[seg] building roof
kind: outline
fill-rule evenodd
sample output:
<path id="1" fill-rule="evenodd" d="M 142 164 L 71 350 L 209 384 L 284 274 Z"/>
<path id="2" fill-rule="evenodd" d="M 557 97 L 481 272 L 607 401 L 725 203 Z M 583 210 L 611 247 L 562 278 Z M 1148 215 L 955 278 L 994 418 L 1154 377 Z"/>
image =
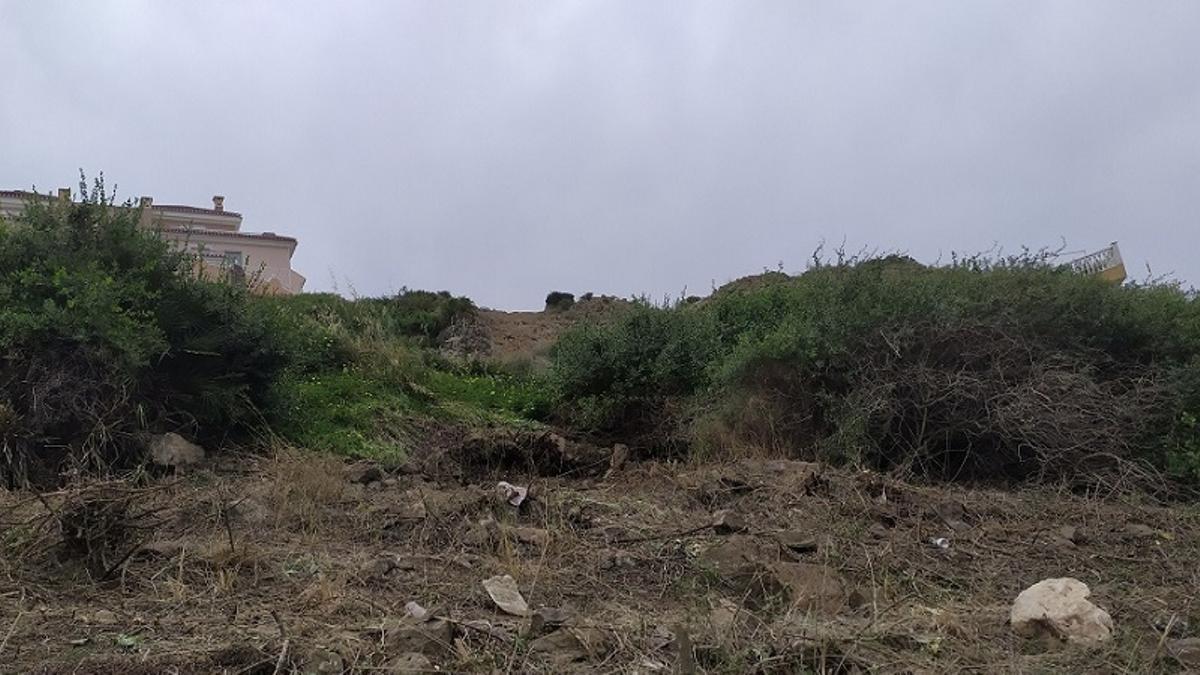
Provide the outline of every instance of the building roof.
<path id="1" fill-rule="evenodd" d="M 23 190 L 0 190 L 0 197 L 19 198 L 25 199 L 32 198 L 53 199 L 53 196 L 48 194 L 41 194 L 36 192 Z"/>
<path id="2" fill-rule="evenodd" d="M 217 236 L 222 237 L 284 242 L 294 244 L 298 243 L 296 239 L 291 237 L 283 236 L 272 233 L 254 233 L 234 232 L 201 228 L 168 227 L 161 231 L 179 234 L 197 234 L 207 236 Z"/>
<path id="3" fill-rule="evenodd" d="M 206 208 L 182 205 L 152 204 L 150 208 L 153 210 L 159 210 L 202 214 L 206 215 L 223 216 L 238 218 L 243 217 L 240 213 L 231 211 Z"/>

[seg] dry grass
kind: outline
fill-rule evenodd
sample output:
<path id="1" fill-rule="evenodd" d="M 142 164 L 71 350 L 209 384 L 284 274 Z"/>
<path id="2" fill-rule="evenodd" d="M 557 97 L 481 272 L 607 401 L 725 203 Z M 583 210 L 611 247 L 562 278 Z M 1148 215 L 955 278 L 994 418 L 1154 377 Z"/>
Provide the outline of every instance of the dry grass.
<path id="1" fill-rule="evenodd" d="M 1194 620 L 1200 518 L 1191 506 L 1163 507 L 1129 498 L 1100 500 L 1045 488 L 1012 492 L 919 486 L 867 473 L 825 472 L 817 476 L 765 461 L 700 465 L 642 464 L 605 480 L 507 476 L 535 493 L 519 511 L 496 500 L 491 479 L 476 485 L 440 484 L 409 475 L 376 490 L 348 486 L 338 460 L 282 451 L 268 458 L 201 473 L 139 493 L 138 508 L 162 507 L 163 524 L 108 582 L 96 584 L 74 562 L 59 559 L 47 509 L 69 497 L 0 493 L 0 521 L 6 527 L 0 581 L 0 660 L 27 672 L 101 672 L 110 666 L 124 672 L 264 672 L 300 670 L 335 652 L 354 673 L 381 667 L 401 649 L 394 642 L 410 599 L 454 622 L 455 640 L 429 656 L 447 672 L 625 672 L 694 663 L 696 672 L 1009 671 L 1169 671 L 1151 618 L 1166 608 Z M 855 601 L 831 615 L 783 598 L 751 603 L 746 591 L 702 562 L 704 550 L 729 539 L 704 527 L 716 508 L 735 508 L 749 524 L 745 548 L 769 563 L 794 559 L 774 544 L 777 530 L 810 533 L 818 548 L 795 559 L 825 567 L 842 578 Z M 1096 602 L 1111 612 L 1118 627 L 1114 643 L 1094 651 L 1051 649 L 1013 637 L 1003 622 L 1015 593 L 1043 577 L 1073 575 L 1091 585 Z M 569 626 L 592 650 L 584 661 L 560 665 L 519 638 L 526 621 L 497 612 L 479 582 L 499 573 L 513 576 L 530 605 L 568 608 Z M 262 500 L 270 512 L 259 522 L 245 522 L 230 505 L 241 499 Z M 962 505 L 966 528 L 950 529 L 936 514 L 945 501 Z M 1089 538 L 1078 546 L 1063 545 L 1053 535 L 1062 524 L 1075 526 Z M 475 537 L 473 524 L 494 518 L 496 539 Z M 950 536 L 949 551 L 928 545 L 933 536 Z M 1129 524 L 1148 524 L 1154 534 L 1131 535 Z M 518 528 L 545 529 L 545 542 Z"/>

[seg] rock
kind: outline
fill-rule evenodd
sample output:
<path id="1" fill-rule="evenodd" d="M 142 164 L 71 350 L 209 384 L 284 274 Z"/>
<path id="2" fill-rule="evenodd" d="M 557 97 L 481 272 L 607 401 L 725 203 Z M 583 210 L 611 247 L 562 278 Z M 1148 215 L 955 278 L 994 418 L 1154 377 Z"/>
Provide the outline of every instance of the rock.
<path id="1" fill-rule="evenodd" d="M 1157 536 L 1157 531 L 1153 528 L 1143 524 L 1131 523 L 1124 528 L 1124 534 L 1128 537 L 1137 539 L 1148 538 L 1153 538 Z"/>
<path id="2" fill-rule="evenodd" d="M 186 548 L 186 544 L 179 540 L 166 540 L 160 541 L 148 542 L 141 547 L 141 550 L 156 556 L 160 556 L 166 558 L 173 558 L 177 556 Z"/>
<path id="3" fill-rule="evenodd" d="M 812 553 L 818 550 L 818 545 L 816 539 L 804 532 L 791 530 L 774 533 L 774 537 L 779 544 L 786 550 L 792 553 L 801 554 Z"/>
<path id="4" fill-rule="evenodd" d="M 734 534 L 748 531 L 749 528 L 744 519 L 736 512 L 730 509 L 723 509 L 715 512 L 712 525 L 714 531 L 718 534 Z"/>
<path id="5" fill-rule="evenodd" d="M 1167 654 L 1189 670 L 1194 669 L 1200 669 L 1200 638 L 1189 638 L 1168 640 L 1165 645 Z"/>
<path id="6" fill-rule="evenodd" d="M 202 447 L 187 440 L 175 433 L 166 433 L 159 435 L 152 436 L 149 441 L 149 447 L 152 460 L 156 465 L 178 469 L 194 465 L 204 460 L 206 453 Z"/>
<path id="7" fill-rule="evenodd" d="M 613 445 L 609 460 L 608 474 L 610 475 L 622 469 L 628 460 L 630 451 L 627 445 L 619 443 Z"/>
<path id="8" fill-rule="evenodd" d="M 227 510 L 229 515 L 233 520 L 245 524 L 256 525 L 266 523 L 271 517 L 271 511 L 261 502 L 251 497 L 245 497 L 232 503 Z"/>
<path id="9" fill-rule="evenodd" d="M 612 650 L 612 640 L 608 632 L 598 628 L 587 626 L 573 628 L 563 628 L 542 637 L 536 639 L 529 643 L 529 651 L 546 659 L 555 665 L 565 667 L 577 661 L 601 659 Z"/>
<path id="10" fill-rule="evenodd" d="M 750 537 L 735 535 L 701 552 L 698 557 L 700 564 L 713 570 L 739 596 L 752 608 L 763 607 L 776 598 L 781 598 L 803 610 L 821 613 L 835 613 L 846 605 L 848 596 L 844 582 L 833 569 L 823 565 L 777 561 L 778 549 L 774 544 L 765 545 Z"/>
<path id="11" fill-rule="evenodd" d="M 1047 636 L 1077 644 L 1088 645 L 1109 640 L 1112 636 L 1112 620 L 1108 613 L 1087 600 L 1090 590 L 1087 585 L 1076 579 L 1067 577 L 1046 579 L 1022 591 L 1015 600 L 1010 613 L 1010 625 L 1017 634 L 1028 637 Z"/>
<path id="12" fill-rule="evenodd" d="M 91 622 L 100 625 L 109 625 L 116 624 L 118 621 L 116 614 L 110 610 L 104 609 L 99 609 L 94 612 L 91 617 Z"/>
<path id="13" fill-rule="evenodd" d="M 1186 618 L 1178 613 L 1170 611 L 1164 610 L 1156 613 L 1151 617 L 1151 627 L 1160 635 L 1166 635 L 1167 637 L 1180 638 L 1186 636 L 1189 628 L 1189 624 Z"/>
<path id="14" fill-rule="evenodd" d="M 936 507 L 935 512 L 937 516 L 946 526 L 955 531 L 962 531 L 971 528 L 966 522 L 966 514 L 965 509 L 962 504 L 954 501 L 948 501 L 940 504 Z"/>
<path id="15" fill-rule="evenodd" d="M 384 639 L 388 652 L 409 652 L 435 656 L 447 653 L 453 648 L 455 633 L 453 624 L 444 620 L 436 619 L 431 621 L 419 622 L 406 622 L 386 633 Z"/>
<path id="16" fill-rule="evenodd" d="M 530 616 L 530 620 L 526 630 L 526 637 L 532 637 L 538 636 L 560 627 L 569 621 L 570 617 L 568 612 L 559 608 L 543 607 L 534 611 Z"/>
<path id="17" fill-rule="evenodd" d="M 311 652 L 305 659 L 305 665 L 302 671 L 305 675 L 336 675 L 344 672 L 342 657 L 336 652 L 326 649 L 318 649 Z"/>
<path id="18" fill-rule="evenodd" d="M 500 575 L 488 578 L 481 583 L 495 604 L 506 613 L 518 616 L 528 616 L 529 608 L 514 579 L 509 575 Z"/>
<path id="19" fill-rule="evenodd" d="M 385 577 L 389 573 L 396 568 L 396 563 L 395 559 L 389 556 L 382 556 L 366 562 L 361 568 L 360 572 L 364 577 L 374 579 Z"/>
<path id="20" fill-rule="evenodd" d="M 637 561 L 629 552 L 619 551 L 608 551 L 609 555 L 606 556 L 601 563 L 601 568 L 607 571 L 623 569 L 632 569 L 637 567 Z"/>
<path id="21" fill-rule="evenodd" d="M 713 634 L 719 637 L 727 636 L 735 626 L 740 615 L 746 614 L 737 604 L 725 599 L 720 599 L 710 611 L 708 617 L 708 622 Z"/>
<path id="22" fill-rule="evenodd" d="M 373 491 L 377 491 L 381 489 L 383 485 L 382 482 L 377 480 L 378 481 L 372 481 L 366 484 L 366 489 Z"/>
<path id="23" fill-rule="evenodd" d="M 502 481 L 497 484 L 496 490 L 498 498 L 509 505 L 518 507 L 526 500 L 528 493 L 528 488 Z"/>
<path id="24" fill-rule="evenodd" d="M 768 568 L 783 591 L 792 606 L 806 612 L 833 614 L 847 606 L 848 596 L 844 581 L 836 571 L 825 565 L 798 563 L 776 563 Z"/>
<path id="25" fill-rule="evenodd" d="M 474 547 L 489 551 L 493 550 L 500 539 L 500 525 L 492 516 L 488 516 L 471 526 L 463 540 Z"/>
<path id="26" fill-rule="evenodd" d="M 411 490 L 406 492 L 401 496 L 399 505 L 391 511 L 397 519 L 403 521 L 412 521 L 423 520 L 428 517 L 428 508 L 420 490 Z"/>
<path id="27" fill-rule="evenodd" d="M 385 673 L 399 674 L 414 673 L 423 673 L 430 672 L 435 670 L 434 666 L 430 660 L 423 654 L 415 652 L 411 652 L 402 654 L 387 662 L 383 669 Z"/>
<path id="28" fill-rule="evenodd" d="M 550 532 L 544 529 L 529 527 L 516 527 L 511 532 L 518 542 L 538 548 L 544 548 L 549 545 L 551 538 Z"/>
<path id="29" fill-rule="evenodd" d="M 383 473 L 379 466 L 370 462 L 357 462 L 345 468 L 345 479 L 351 483 L 367 486 L 372 483 L 383 481 Z"/>

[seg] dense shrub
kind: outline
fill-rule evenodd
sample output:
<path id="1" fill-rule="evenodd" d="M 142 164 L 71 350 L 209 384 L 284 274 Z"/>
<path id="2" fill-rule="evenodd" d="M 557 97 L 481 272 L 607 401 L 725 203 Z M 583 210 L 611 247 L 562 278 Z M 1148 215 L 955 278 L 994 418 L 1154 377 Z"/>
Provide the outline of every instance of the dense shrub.
<path id="1" fill-rule="evenodd" d="M 266 318 L 253 306 L 245 288 L 201 280 L 191 273 L 193 263 L 154 235 L 139 228 L 137 209 L 113 206 L 99 181 L 81 203 L 41 201 L 31 204 L 21 216 L 0 223 L 0 405 L 5 422 L 0 430 L 0 476 L 8 483 L 51 476 L 67 468 L 90 469 L 134 461 L 139 453 L 135 434 L 146 429 L 184 430 L 199 436 L 222 435 L 248 424 L 284 360 Z"/>
<path id="2" fill-rule="evenodd" d="M 545 297 L 545 311 L 564 311 L 571 308 L 575 302 L 575 298 L 573 294 L 559 291 L 552 291 Z"/>
<path id="3" fill-rule="evenodd" d="M 560 415 L 599 434 L 640 433 L 649 426 L 636 415 L 650 415 L 699 452 L 761 451 L 853 461 L 882 468 L 902 467 L 942 477 L 1066 475 L 1113 465 L 1113 458 L 1138 459 L 1181 473 L 1196 473 L 1196 366 L 1200 348 L 1200 310 L 1189 294 L 1166 284 L 1116 286 L 1068 272 L 1041 259 L 1028 257 L 988 263 L 977 258 L 951 266 L 927 268 L 902 257 L 818 266 L 795 278 L 777 273 L 732 285 L 703 301 L 642 309 L 611 324 L 583 326 L 565 335 L 556 348 L 551 372 Z"/>

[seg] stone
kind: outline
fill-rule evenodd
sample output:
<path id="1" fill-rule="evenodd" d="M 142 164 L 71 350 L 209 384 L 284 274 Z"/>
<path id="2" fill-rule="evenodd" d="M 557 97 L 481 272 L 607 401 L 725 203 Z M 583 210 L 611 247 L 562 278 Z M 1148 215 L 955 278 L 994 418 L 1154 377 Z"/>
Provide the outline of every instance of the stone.
<path id="1" fill-rule="evenodd" d="M 762 608 L 775 599 L 782 599 L 800 610 L 821 613 L 835 613 L 846 605 L 848 596 L 844 582 L 837 572 L 825 565 L 778 561 L 778 550 L 775 544 L 766 545 L 750 537 L 735 535 L 699 553 L 698 560 L 702 566 L 710 568 L 728 586 L 752 608 Z"/>
<path id="2" fill-rule="evenodd" d="M 954 501 L 948 501 L 940 504 L 936 507 L 935 512 L 937 516 L 946 526 L 955 531 L 962 531 L 971 528 L 966 522 L 966 514 L 965 509 L 962 504 Z"/>
<path id="3" fill-rule="evenodd" d="M 345 468 L 345 479 L 351 483 L 358 484 L 366 486 L 372 483 L 383 481 L 383 473 L 379 466 L 370 462 L 357 462 Z"/>
<path id="4" fill-rule="evenodd" d="M 530 613 L 528 606 L 517 585 L 516 581 L 509 575 L 497 575 L 484 580 L 482 584 L 489 596 L 498 607 L 506 613 L 518 616 L 526 616 Z"/>
<path id="5" fill-rule="evenodd" d="M 529 651 L 548 660 L 553 664 L 560 667 L 566 667 L 577 661 L 601 659 L 612 650 L 612 640 L 607 631 L 592 626 L 583 626 L 572 628 L 563 628 L 529 642 Z"/>
<path id="6" fill-rule="evenodd" d="M 1129 537 L 1138 539 L 1147 538 L 1155 538 L 1158 532 L 1153 528 L 1144 524 L 1130 523 L 1124 529 L 1124 534 Z"/>
<path id="7" fill-rule="evenodd" d="M 443 655 L 453 649 L 455 633 L 453 624 L 440 619 L 421 622 L 406 622 L 386 633 L 384 641 L 389 652 L 410 652 L 433 656 Z"/>
<path id="8" fill-rule="evenodd" d="M 387 662 L 384 668 L 384 672 L 394 674 L 421 673 L 433 672 L 435 668 L 431 661 L 423 654 L 415 652 L 408 652 L 400 655 Z"/>
<path id="9" fill-rule="evenodd" d="M 735 603 L 725 599 L 720 599 L 710 611 L 708 617 L 708 622 L 713 634 L 719 637 L 727 636 L 735 626 L 740 615 L 747 614 Z"/>
<path id="10" fill-rule="evenodd" d="M 183 468 L 197 464 L 205 459 L 206 453 L 202 447 L 187 440 L 175 433 L 166 433 L 150 437 L 149 446 L 152 461 L 157 465 L 177 469 Z"/>
<path id="11" fill-rule="evenodd" d="M 1111 618 L 1107 612 L 1088 601 L 1090 590 L 1087 585 L 1077 579 L 1067 577 L 1046 579 L 1022 591 L 1015 600 L 1010 613 L 1010 623 L 1015 633 L 1027 637 L 1046 636 L 1076 644 L 1091 645 L 1111 639 L 1113 626 Z"/>
<path id="12" fill-rule="evenodd" d="M 500 525 L 492 516 L 487 516 L 470 527 L 464 536 L 464 541 L 474 547 L 490 551 L 494 549 L 496 545 L 500 540 Z"/>
<path id="13" fill-rule="evenodd" d="M 570 615 L 566 610 L 550 607 L 540 607 L 530 615 L 530 620 L 526 632 L 526 636 L 535 637 L 560 627 L 570 620 Z"/>
<path id="14" fill-rule="evenodd" d="M 1160 635 L 1166 635 L 1167 637 L 1178 638 L 1185 637 L 1189 629 L 1189 624 L 1186 618 L 1182 615 L 1173 611 L 1163 610 L 1154 614 L 1151 618 L 1151 627 Z"/>
<path id="15" fill-rule="evenodd" d="M 334 675 L 344 672 L 342 657 L 336 652 L 326 649 L 317 649 L 310 653 L 305 660 L 305 666 L 302 672 L 308 675 Z"/>
<path id="16" fill-rule="evenodd" d="M 551 538 L 550 532 L 544 529 L 529 527 L 516 527 L 511 532 L 518 542 L 538 548 L 544 548 L 549 545 Z"/>
<path id="17" fill-rule="evenodd" d="M 745 532 L 750 529 L 744 519 L 736 512 L 730 509 L 723 509 L 718 511 L 714 514 L 712 526 L 714 531 L 718 534 L 732 534 Z"/>
<path id="18" fill-rule="evenodd" d="M 1193 669 L 1200 669 L 1200 638 L 1189 638 L 1169 640 L 1165 643 L 1166 653 L 1189 671 Z"/>
<path id="19" fill-rule="evenodd" d="M 617 443 L 612 446 L 609 462 L 608 475 L 621 470 L 628 460 L 630 453 L 629 447 L 625 444 Z"/>
<path id="20" fill-rule="evenodd" d="M 118 620 L 116 614 L 110 610 L 104 609 L 99 609 L 94 612 L 91 617 L 91 622 L 100 625 L 109 625 L 116 624 Z"/>
<path id="21" fill-rule="evenodd" d="M 376 579 L 384 577 L 397 567 L 396 562 L 394 558 L 387 556 L 381 556 L 365 563 L 360 570 L 362 575 L 367 578 Z"/>
<path id="22" fill-rule="evenodd" d="M 261 502 L 251 497 L 245 497 L 232 503 L 228 509 L 229 516 L 234 520 L 244 524 L 256 525 L 266 523 L 271 517 L 271 511 Z"/>
<path id="23" fill-rule="evenodd" d="M 807 613 L 834 614 L 846 606 L 849 598 L 843 578 L 833 569 L 826 565 L 780 562 L 768 567 L 776 582 L 782 589 L 791 606 Z"/>
<path id="24" fill-rule="evenodd" d="M 818 546 L 816 539 L 804 532 L 791 530 L 778 532 L 774 534 L 776 541 L 786 550 L 792 553 L 801 554 L 817 552 Z"/>

